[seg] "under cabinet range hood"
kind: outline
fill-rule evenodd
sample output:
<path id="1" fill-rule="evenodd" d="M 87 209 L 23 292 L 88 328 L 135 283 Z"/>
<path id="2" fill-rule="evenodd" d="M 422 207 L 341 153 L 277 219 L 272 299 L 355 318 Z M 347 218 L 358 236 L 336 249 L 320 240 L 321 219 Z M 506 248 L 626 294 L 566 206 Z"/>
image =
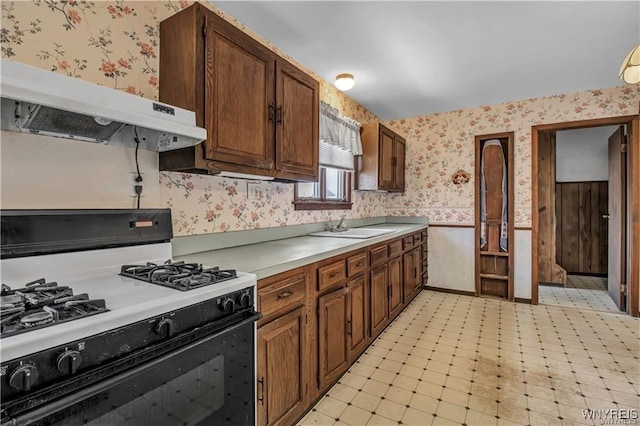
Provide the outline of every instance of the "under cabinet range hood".
<path id="1" fill-rule="evenodd" d="M 0 93 L 2 98 L 1 125 L 2 130 L 16 131 L 120 146 L 135 147 L 136 135 L 140 143 L 140 148 L 155 151 L 165 151 L 192 146 L 206 139 L 206 129 L 196 126 L 194 112 L 109 88 L 57 73 L 2 58 L 0 73 Z"/>

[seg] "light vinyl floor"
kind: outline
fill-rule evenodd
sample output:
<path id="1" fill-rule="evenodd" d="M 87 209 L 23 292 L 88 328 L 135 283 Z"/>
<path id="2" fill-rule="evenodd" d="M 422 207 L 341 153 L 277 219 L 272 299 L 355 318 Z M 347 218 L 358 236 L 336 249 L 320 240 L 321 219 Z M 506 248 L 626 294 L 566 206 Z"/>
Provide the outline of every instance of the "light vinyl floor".
<path id="1" fill-rule="evenodd" d="M 546 425 L 601 424 L 601 419 L 586 419 L 583 410 L 640 409 L 640 321 L 624 315 L 544 305 L 531 305 L 429 291 L 425 290 L 400 314 L 338 382 L 301 421 L 299 425 L 503 425 Z"/>
<path id="2" fill-rule="evenodd" d="M 620 311 L 612 300 L 607 291 L 607 279 L 600 277 L 569 275 L 565 287 L 555 286 L 539 285 L 538 290 L 539 300 L 539 304 L 572 307 L 579 309 L 584 309 L 604 311 L 619 313 Z"/>

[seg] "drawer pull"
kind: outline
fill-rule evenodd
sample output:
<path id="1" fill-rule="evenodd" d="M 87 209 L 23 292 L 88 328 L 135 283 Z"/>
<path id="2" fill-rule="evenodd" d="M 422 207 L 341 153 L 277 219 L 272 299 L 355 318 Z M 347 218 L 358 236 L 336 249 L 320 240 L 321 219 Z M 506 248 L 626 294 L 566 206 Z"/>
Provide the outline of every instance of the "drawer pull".
<path id="1" fill-rule="evenodd" d="M 279 300 L 284 299 L 290 297 L 293 293 L 290 291 L 286 291 L 277 295 L 277 299 Z"/>
<path id="2" fill-rule="evenodd" d="M 364 262 L 360 261 L 362 262 L 359 262 L 355 265 L 358 267 L 362 267 L 364 266 Z"/>
<path id="3" fill-rule="evenodd" d="M 335 273 L 330 273 L 328 277 L 330 278 L 328 279 L 332 279 L 336 277 L 337 275 L 337 273 L 333 272 Z"/>
<path id="4" fill-rule="evenodd" d="M 257 399 L 260 401 L 261 405 L 264 405 L 264 376 L 262 379 L 258 379 L 257 381 L 260 386 L 260 390 L 259 395 Z"/>

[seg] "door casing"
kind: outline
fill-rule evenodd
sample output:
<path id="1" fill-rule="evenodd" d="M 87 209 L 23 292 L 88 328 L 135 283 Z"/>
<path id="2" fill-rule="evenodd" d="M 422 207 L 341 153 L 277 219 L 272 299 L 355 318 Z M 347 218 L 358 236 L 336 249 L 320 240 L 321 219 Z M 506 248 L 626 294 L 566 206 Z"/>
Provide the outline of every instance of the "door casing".
<path id="1" fill-rule="evenodd" d="M 639 133 L 640 123 L 638 115 L 616 117 L 547 124 L 532 126 L 532 263 L 531 304 L 538 304 L 538 255 L 539 221 L 538 184 L 538 144 L 539 132 L 617 125 L 626 125 L 628 134 L 628 184 L 627 191 L 629 195 L 629 256 L 630 260 L 627 287 L 628 313 L 632 316 L 639 317 L 638 296 L 639 292 L 640 266 L 638 260 L 640 256 L 640 139 Z"/>

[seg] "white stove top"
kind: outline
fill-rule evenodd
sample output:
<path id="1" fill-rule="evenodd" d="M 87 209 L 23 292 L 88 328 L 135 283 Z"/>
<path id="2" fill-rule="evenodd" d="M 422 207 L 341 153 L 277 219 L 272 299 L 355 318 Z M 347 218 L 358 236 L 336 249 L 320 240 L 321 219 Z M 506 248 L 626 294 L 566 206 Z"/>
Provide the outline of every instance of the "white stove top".
<path id="1" fill-rule="evenodd" d="M 238 290 L 256 285 L 256 275 L 237 271 L 237 278 L 187 291 L 181 291 L 118 275 L 123 264 L 138 264 L 147 262 L 162 263 L 171 257 L 171 243 L 149 245 L 12 259 L 3 259 L 0 264 L 2 282 L 14 289 L 23 288 L 25 283 L 44 277 L 48 281 L 57 281 L 59 286 L 69 286 L 75 294 L 87 293 L 91 299 L 105 299 L 108 312 L 2 338 L 0 342 L 0 358 L 3 362 L 114 329 Z M 78 271 L 78 265 L 84 266 Z"/>

